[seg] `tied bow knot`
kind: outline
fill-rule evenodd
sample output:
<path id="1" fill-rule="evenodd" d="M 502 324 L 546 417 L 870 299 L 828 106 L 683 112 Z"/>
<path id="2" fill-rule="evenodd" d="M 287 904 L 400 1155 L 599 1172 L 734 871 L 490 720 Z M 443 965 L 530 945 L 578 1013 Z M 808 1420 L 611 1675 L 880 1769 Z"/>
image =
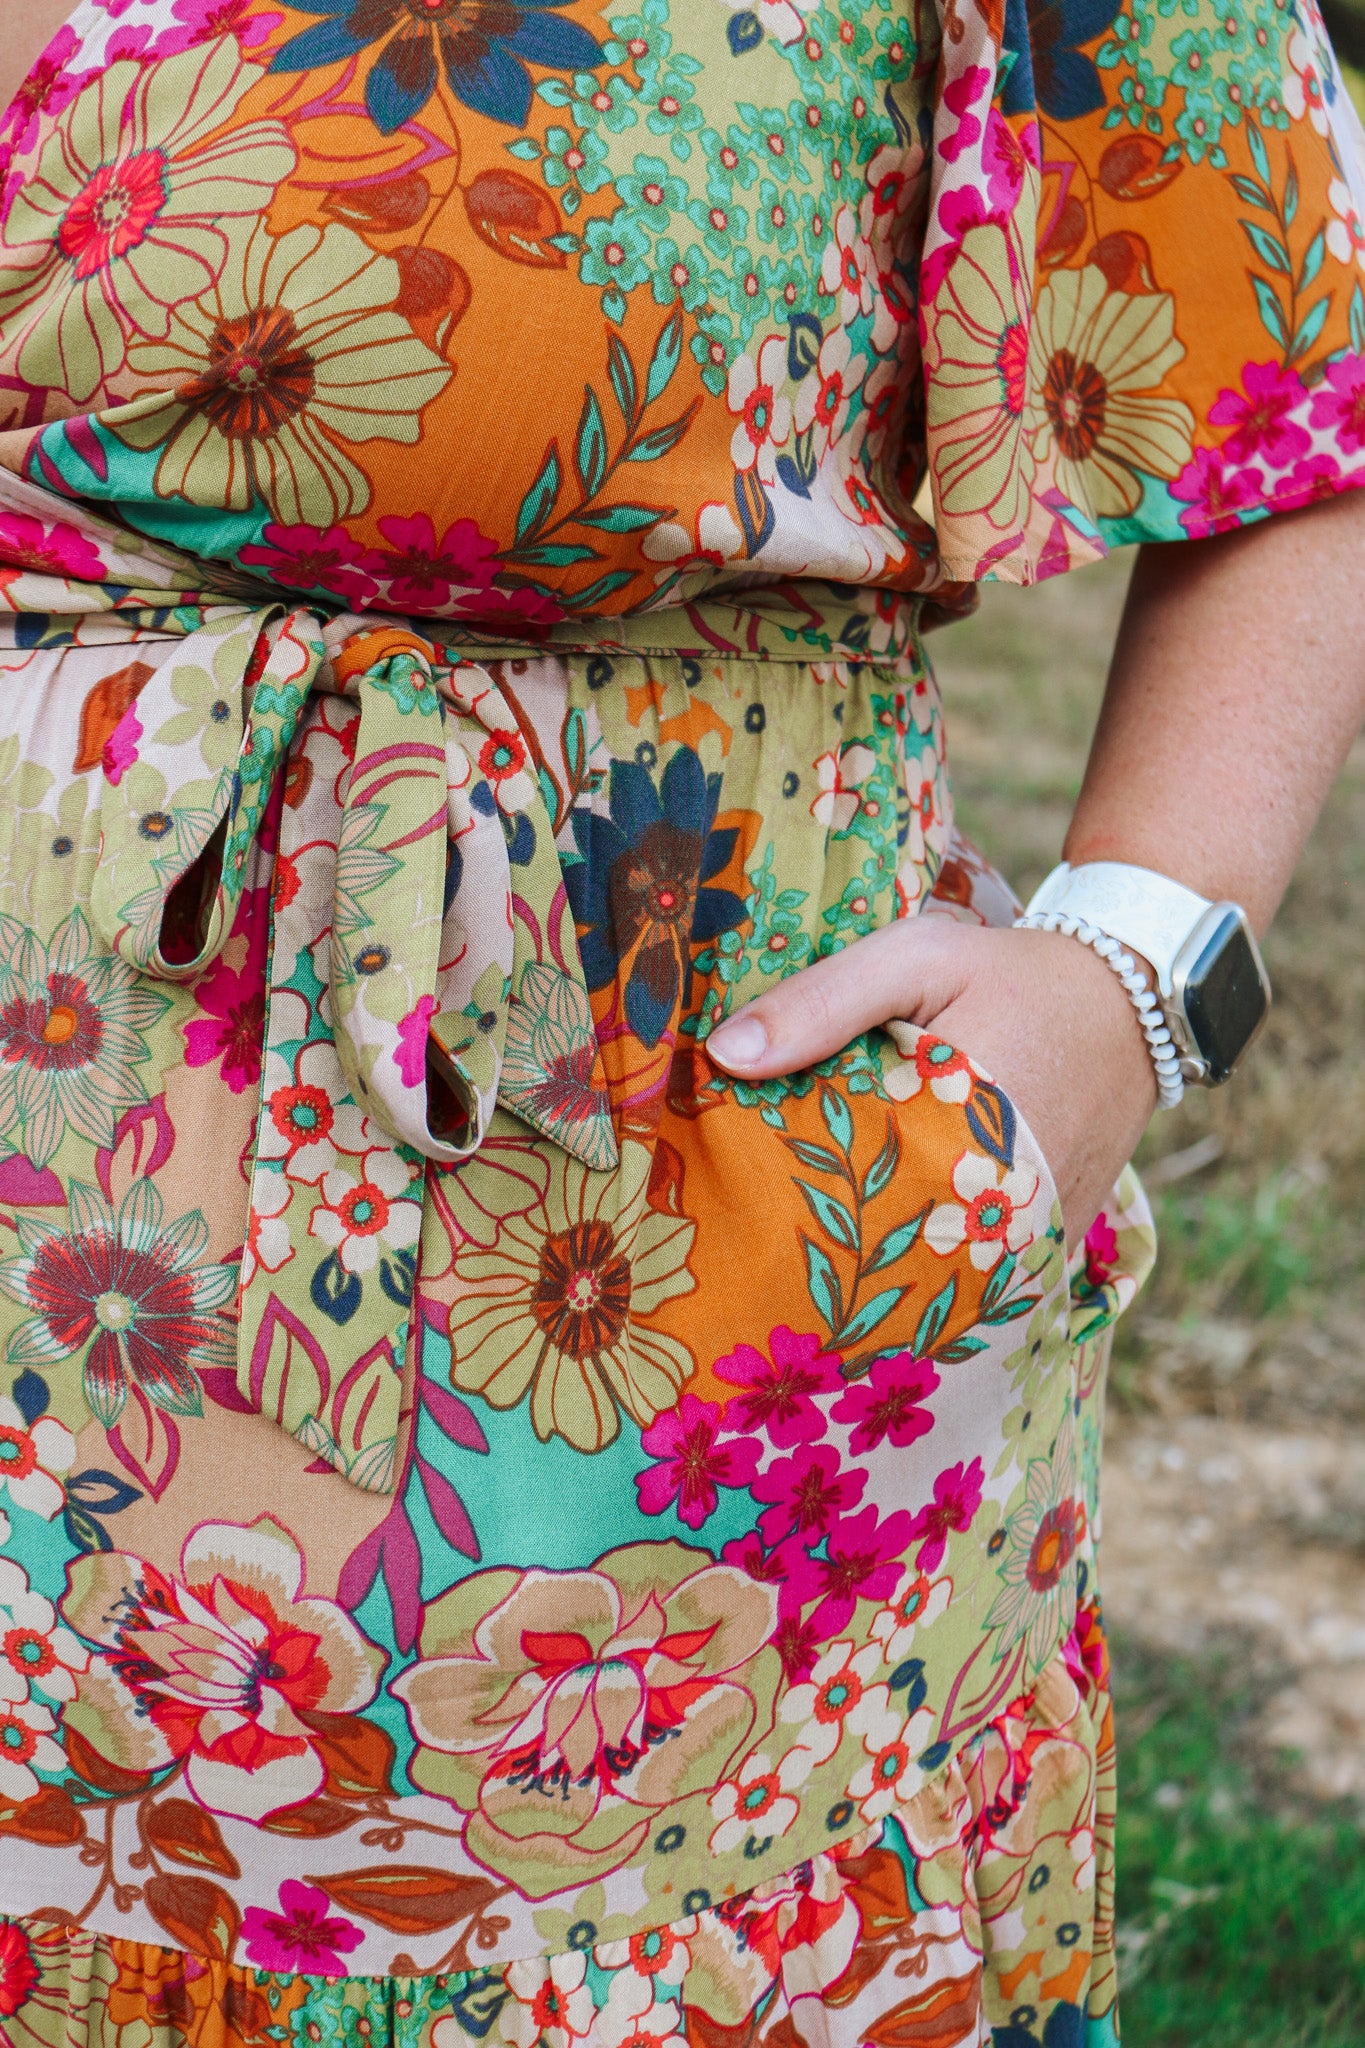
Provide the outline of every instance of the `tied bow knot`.
<path id="1" fill-rule="evenodd" d="M 445 662 L 411 630 L 273 609 L 213 617 L 178 643 L 141 689 L 114 738 L 129 767 L 104 793 L 104 848 L 92 906 L 108 943 L 140 970 L 161 979 L 194 980 L 224 947 L 246 890 L 271 882 L 262 1089 L 239 1298 L 238 1393 L 359 1486 L 383 1492 L 394 1487 L 402 1374 L 412 1323 L 427 1164 L 457 1170 L 475 1157 L 499 1105 L 599 1170 L 616 1166 L 617 1148 L 575 933 L 532 748 L 493 678 L 475 663 Z"/>

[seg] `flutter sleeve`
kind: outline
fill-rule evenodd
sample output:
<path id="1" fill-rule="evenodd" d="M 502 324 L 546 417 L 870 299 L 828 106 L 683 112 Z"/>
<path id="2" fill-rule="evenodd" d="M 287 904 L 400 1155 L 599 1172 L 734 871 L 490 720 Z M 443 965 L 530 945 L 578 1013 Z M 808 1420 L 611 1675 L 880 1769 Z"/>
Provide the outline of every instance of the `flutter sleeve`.
<path id="1" fill-rule="evenodd" d="M 1365 483 L 1365 137 L 1312 0 L 945 0 L 933 122 L 929 212 L 920 268 L 925 460 L 942 574 L 953 580 L 1035 581 L 1129 542 L 1203 537 Z"/>

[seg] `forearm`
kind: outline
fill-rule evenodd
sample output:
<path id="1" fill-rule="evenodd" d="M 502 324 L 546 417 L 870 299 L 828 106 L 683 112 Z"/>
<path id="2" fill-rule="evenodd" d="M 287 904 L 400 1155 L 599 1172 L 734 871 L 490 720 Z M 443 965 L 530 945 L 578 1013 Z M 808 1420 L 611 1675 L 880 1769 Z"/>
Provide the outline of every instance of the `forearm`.
<path id="1" fill-rule="evenodd" d="M 1259 931 L 1270 922 L 1328 790 L 1365 715 L 1365 491 L 1352 493 L 1217 539 L 1139 551 L 1085 778 L 1065 844 L 1068 861 L 1126 860 L 1164 872 L 1210 897 L 1240 902 Z"/>

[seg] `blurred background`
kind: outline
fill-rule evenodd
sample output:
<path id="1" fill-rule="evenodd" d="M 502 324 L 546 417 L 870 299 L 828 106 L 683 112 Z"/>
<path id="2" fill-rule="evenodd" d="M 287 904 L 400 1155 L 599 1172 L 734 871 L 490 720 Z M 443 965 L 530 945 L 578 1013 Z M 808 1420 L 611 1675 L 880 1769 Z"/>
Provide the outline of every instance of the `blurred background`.
<path id="1" fill-rule="evenodd" d="M 1112 1378 L 1103 1493 L 1102 1588 L 1113 1638 L 1120 1760 L 1119 1908 L 1124 2043 L 1143 2048 L 1365 2048 L 1365 947 L 1365 739 L 1358 741 L 1265 948 L 1277 1004 L 1247 1069 L 1225 1091 L 1195 1091 L 1153 1125 L 1139 1156 L 1162 1238 L 1157 1272 L 1120 1327 Z M 930 648 L 947 704 L 950 762 L 961 824 L 1026 896 L 1060 855 L 1132 560 L 1123 556 L 1027 591 L 986 586 L 977 616 L 933 636 Z"/>

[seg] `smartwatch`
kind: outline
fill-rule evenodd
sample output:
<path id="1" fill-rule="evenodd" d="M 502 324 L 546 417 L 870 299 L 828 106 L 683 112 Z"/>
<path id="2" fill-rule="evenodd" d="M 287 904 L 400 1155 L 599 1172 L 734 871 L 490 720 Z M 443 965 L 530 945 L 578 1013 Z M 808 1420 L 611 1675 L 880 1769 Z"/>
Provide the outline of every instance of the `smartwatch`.
<path id="1" fill-rule="evenodd" d="M 1229 1078 L 1264 1024 L 1271 1004 L 1271 987 L 1257 942 L 1243 910 L 1232 902 L 1212 902 L 1166 876 L 1146 868 L 1115 862 L 1089 862 L 1073 868 L 1064 861 L 1046 878 L 1024 913 L 1072 916 L 1099 929 L 1148 962 L 1156 978 L 1158 1000 L 1178 1054 L 1182 1078 L 1193 1084 L 1216 1085 Z"/>

